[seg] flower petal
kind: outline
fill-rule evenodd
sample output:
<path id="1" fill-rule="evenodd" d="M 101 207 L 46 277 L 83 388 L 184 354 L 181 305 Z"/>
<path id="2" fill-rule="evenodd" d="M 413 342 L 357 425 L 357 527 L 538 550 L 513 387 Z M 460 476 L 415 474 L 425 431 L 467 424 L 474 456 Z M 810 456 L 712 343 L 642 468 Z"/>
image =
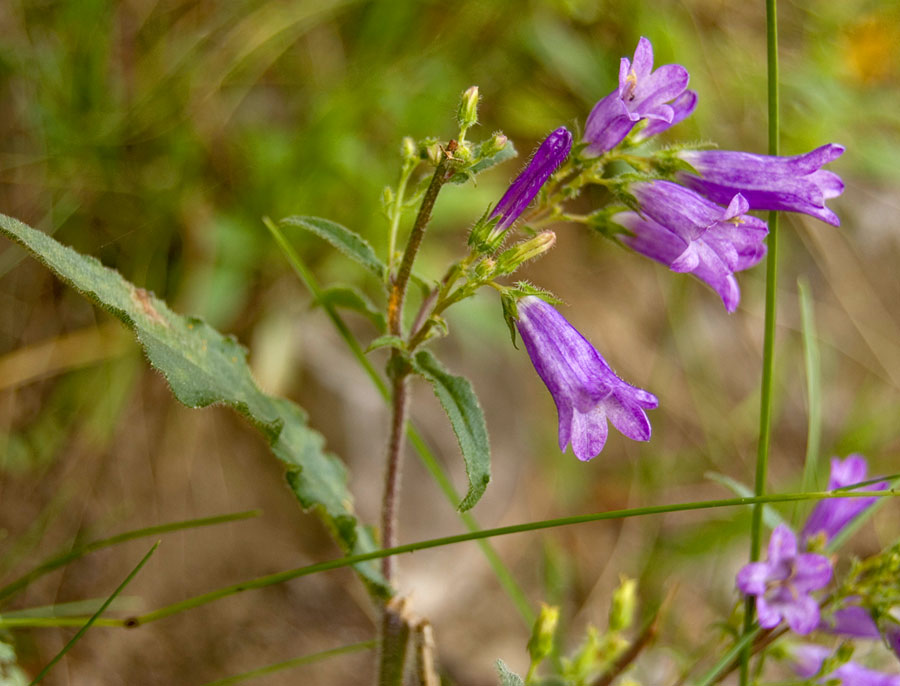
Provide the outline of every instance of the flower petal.
<path id="1" fill-rule="evenodd" d="M 810 596 L 800 594 L 793 602 L 782 605 L 781 611 L 787 623 L 794 632 L 801 635 L 805 635 L 810 633 L 815 629 L 819 622 L 819 610 L 818 603 Z"/>
<path id="2" fill-rule="evenodd" d="M 804 553 L 796 557 L 793 584 L 797 591 L 804 593 L 825 587 L 831 580 L 833 573 L 831 562 L 827 557 L 818 554 Z"/>
<path id="3" fill-rule="evenodd" d="M 766 562 L 751 562 L 742 567 L 738 573 L 736 579 L 736 585 L 741 592 L 747 595 L 761 595 L 765 593 L 770 573 L 770 565 Z"/>

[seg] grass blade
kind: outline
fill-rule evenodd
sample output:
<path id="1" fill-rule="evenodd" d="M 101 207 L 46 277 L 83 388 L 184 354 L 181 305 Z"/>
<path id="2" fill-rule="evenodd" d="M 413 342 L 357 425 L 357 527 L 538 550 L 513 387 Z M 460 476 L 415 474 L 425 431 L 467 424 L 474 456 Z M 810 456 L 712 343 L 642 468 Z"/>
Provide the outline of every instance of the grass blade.
<path id="1" fill-rule="evenodd" d="M 805 367 L 807 384 L 808 421 L 807 442 L 801 489 L 805 491 L 816 491 L 822 426 L 821 389 L 821 370 L 820 355 L 814 317 L 814 305 L 807 281 L 799 278 L 798 283 Z M 799 508 L 795 507 L 794 515 L 791 519 L 796 523 Z"/>
<path id="2" fill-rule="evenodd" d="M 181 530 L 215 525 L 259 516 L 262 512 L 258 510 L 245 511 L 210 517 L 187 520 L 149 527 L 126 532 L 110 537 L 94 541 L 52 558 L 0 589 L 0 602 L 22 590 L 35 580 L 92 552 L 132 540 Z"/>
<path id="3" fill-rule="evenodd" d="M 159 546 L 161 541 L 157 541 L 118 587 L 112 593 L 98 610 L 88 620 L 61 650 L 50 661 L 32 681 L 30 686 L 40 683 L 50 670 L 74 645 L 83 636 L 115 599 L 133 579 L 146 563 Z"/>

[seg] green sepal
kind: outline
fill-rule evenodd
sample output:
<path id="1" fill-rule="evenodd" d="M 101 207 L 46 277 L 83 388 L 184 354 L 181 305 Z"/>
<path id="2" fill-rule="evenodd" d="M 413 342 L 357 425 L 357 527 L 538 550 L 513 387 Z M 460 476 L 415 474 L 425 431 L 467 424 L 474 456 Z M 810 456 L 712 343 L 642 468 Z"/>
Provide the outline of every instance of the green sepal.
<path id="1" fill-rule="evenodd" d="M 490 445 L 483 412 L 471 384 L 466 378 L 449 373 L 429 350 L 420 350 L 412 359 L 413 370 L 429 382 L 446 413 L 456 436 L 465 464 L 469 487 L 467 493 L 458 506 L 458 510 L 465 511 L 474 506 L 482 496 L 490 480 Z"/>
<path id="2" fill-rule="evenodd" d="M 496 665 L 501 686 L 525 686 L 525 683 L 522 678 L 510 670 L 502 660 L 498 659 Z"/>

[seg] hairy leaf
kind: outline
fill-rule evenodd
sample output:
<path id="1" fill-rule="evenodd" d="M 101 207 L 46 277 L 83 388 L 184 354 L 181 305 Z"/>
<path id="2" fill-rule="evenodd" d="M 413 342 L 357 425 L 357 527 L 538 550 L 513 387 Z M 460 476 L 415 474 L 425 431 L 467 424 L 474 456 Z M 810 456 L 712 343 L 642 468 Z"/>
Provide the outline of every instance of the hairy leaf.
<path id="1" fill-rule="evenodd" d="M 465 462 L 469 485 L 468 492 L 458 506 L 458 510 L 465 511 L 474 506 L 482 496 L 490 479 L 490 449 L 487 430 L 482 410 L 470 382 L 463 377 L 453 375 L 446 371 L 435 357 L 427 349 L 417 352 L 413 360 L 413 369 L 430 382 L 448 417 L 459 444 Z"/>
<path id="2" fill-rule="evenodd" d="M 322 291 L 316 305 L 330 305 L 335 307 L 353 310 L 369 319 L 379 333 L 384 333 L 387 328 L 386 316 L 379 311 L 366 295 L 352 286 L 339 285 L 327 288 Z"/>
<path id="3" fill-rule="evenodd" d="M 524 686 L 524 682 L 520 676 L 510 670 L 506 664 L 501 660 L 498 659 L 496 664 L 501 686 Z"/>
<path id="4" fill-rule="evenodd" d="M 118 318 L 133 330 L 153 367 L 163 374 L 177 399 L 187 406 L 195 408 L 224 403 L 238 411 L 263 433 L 275 455 L 288 466 L 288 482 L 304 508 L 317 510 L 348 553 L 363 553 L 377 548 L 371 534 L 355 517 L 342 463 L 324 450 L 324 437 L 307 425 L 305 412 L 291 401 L 265 394 L 256 385 L 246 361 L 246 351 L 232 336 L 225 336 L 199 319 L 176 314 L 150 292 L 135 286 L 94 258 L 82 255 L 45 234 L 0 213 L 0 233 L 24 246 L 64 281 Z M 386 591 L 383 579 L 373 563 L 357 566 L 357 570 L 376 590 Z"/>
<path id="5" fill-rule="evenodd" d="M 282 226 L 292 226 L 301 228 L 314 234 L 325 240 L 344 254 L 353 259 L 380 278 L 384 277 L 386 270 L 386 266 L 377 256 L 370 244 L 358 234 L 335 222 L 326 219 L 310 216 L 290 216 L 279 221 Z"/>

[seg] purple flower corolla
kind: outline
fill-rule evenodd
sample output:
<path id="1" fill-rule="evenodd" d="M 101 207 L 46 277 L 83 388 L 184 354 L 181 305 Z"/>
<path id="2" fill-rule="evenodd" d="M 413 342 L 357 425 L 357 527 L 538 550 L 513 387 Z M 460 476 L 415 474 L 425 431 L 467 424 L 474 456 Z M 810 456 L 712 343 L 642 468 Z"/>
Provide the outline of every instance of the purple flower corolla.
<path id="1" fill-rule="evenodd" d="M 513 182 L 491 213 L 490 218 L 500 217 L 494 232 L 502 232 L 511 226 L 531 202 L 552 173 L 556 170 L 567 156 L 572 146 L 572 134 L 564 127 L 560 127 L 551 133 L 541 144 L 526 167 Z"/>
<path id="2" fill-rule="evenodd" d="M 847 662 L 819 679 L 820 683 L 836 681 L 839 686 L 900 686 L 900 675 L 892 675 L 868 669 L 854 662 Z M 800 678 L 808 679 L 815 676 L 820 672 L 825 661 L 831 654 L 830 650 L 822 646 L 806 644 L 791 646 L 790 651 L 790 662 L 794 670 Z"/>
<path id="3" fill-rule="evenodd" d="M 818 628 L 831 634 L 849 636 L 856 638 L 880 638 L 881 634 L 869 611 L 858 605 L 848 605 L 835 611 L 830 619 L 821 621 Z M 858 602 L 859 598 L 852 598 L 850 602 Z"/>
<path id="4" fill-rule="evenodd" d="M 810 514 L 801 533 L 801 538 L 804 542 L 821 533 L 825 535 L 826 541 L 830 541 L 851 521 L 877 501 L 877 496 L 861 498 L 837 498 L 820 500 Z M 849 486 L 866 481 L 867 465 L 865 458 L 857 454 L 852 454 L 842 461 L 838 458 L 832 458 L 828 487 L 828 491 Z M 887 482 L 879 482 L 864 488 L 872 490 L 885 490 L 888 486 Z"/>
<path id="5" fill-rule="evenodd" d="M 740 300 L 740 292 L 734 273 L 752 267 L 762 259 L 766 250 L 763 240 L 769 231 L 765 222 L 745 214 L 749 208 L 740 193 L 732 198 L 726 209 L 677 184 L 665 181 L 634 183 L 630 189 L 640 204 L 641 213 L 625 212 L 615 215 L 612 220 L 630 230 L 632 235 L 623 236 L 622 241 L 637 252 L 665 265 L 675 272 L 693 274 L 713 288 L 720 296 L 728 312 L 734 312 Z"/>
<path id="6" fill-rule="evenodd" d="M 559 448 L 564 451 L 570 442 L 576 457 L 583 461 L 593 459 L 603 448 L 608 434 L 607 419 L 624 435 L 634 440 L 645 441 L 650 439 L 651 428 L 644 410 L 657 408 L 658 400 L 651 393 L 630 385 L 616 375 L 597 351 L 556 309 L 537 297 L 527 296 L 518 302 L 517 327 L 535 369 L 549 390 L 557 406 L 559 421 Z"/>
<path id="7" fill-rule="evenodd" d="M 900 660 L 900 624 L 894 622 L 889 619 L 884 631 L 884 637 L 887 644 L 898 658 Z"/>
<path id="8" fill-rule="evenodd" d="M 599 155 L 613 148 L 626 137 L 636 123 L 642 119 L 656 120 L 671 124 L 676 113 L 672 105 L 666 104 L 682 95 L 689 83 L 689 74 L 683 66 L 674 64 L 664 65 L 653 71 L 653 49 L 649 40 L 641 37 L 631 61 L 624 57 L 620 60 L 619 86 L 596 104 L 587 118 L 584 138 L 589 144 L 586 150 L 590 154 Z"/>
<path id="9" fill-rule="evenodd" d="M 784 619 L 796 634 L 808 634 L 816 628 L 819 622 L 819 607 L 817 601 L 810 596 L 810 592 L 822 588 L 828 584 L 832 576 L 832 565 L 826 556 L 810 553 L 798 554 L 796 536 L 787 525 L 780 525 L 774 529 L 769 544 L 767 561 L 749 563 L 740 570 L 736 578 L 737 586 L 743 594 L 756 596 L 756 610 L 760 626 L 767 629 L 774 628 Z"/>
<path id="10" fill-rule="evenodd" d="M 828 144 L 802 155 L 781 157 L 758 155 L 744 152 L 711 150 L 679 152 L 678 156 L 689 164 L 698 172 L 699 176 L 686 172 L 679 172 L 677 176 L 679 181 L 716 202 L 725 203 L 736 193 L 741 193 L 747 200 L 752 210 L 779 210 L 805 213 L 832 225 L 839 226 L 840 221 L 836 214 L 825 206 L 825 201 L 838 196 L 843 192 L 844 184 L 839 176 L 820 167 L 840 157 L 845 148 L 837 144 Z"/>
<path id="11" fill-rule="evenodd" d="M 679 123 L 692 114 L 697 104 L 698 96 L 695 91 L 688 89 L 672 101 L 670 105 L 673 111 L 673 117 L 670 122 L 660 119 L 648 120 L 648 124 L 643 129 L 633 136 L 633 141 L 638 142 L 643 141 L 664 131 Z"/>

